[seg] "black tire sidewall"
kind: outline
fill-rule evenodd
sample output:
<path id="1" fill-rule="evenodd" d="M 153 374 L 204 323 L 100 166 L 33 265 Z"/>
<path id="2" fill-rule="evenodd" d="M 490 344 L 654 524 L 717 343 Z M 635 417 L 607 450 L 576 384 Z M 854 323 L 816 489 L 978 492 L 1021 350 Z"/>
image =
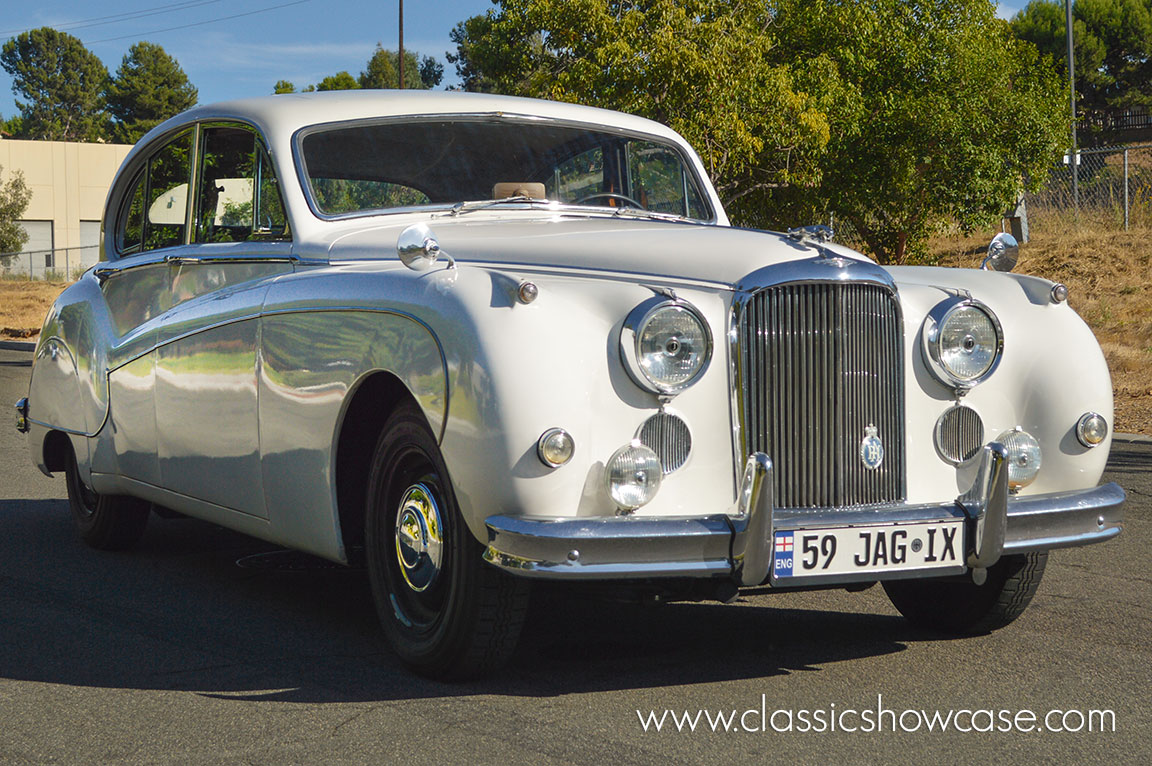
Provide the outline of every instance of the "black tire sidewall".
<path id="1" fill-rule="evenodd" d="M 884 582 L 883 586 L 889 598 L 898 611 L 913 624 L 925 629 L 955 635 L 964 635 L 989 632 L 1010 624 L 1024 612 L 1036 591 L 1046 565 L 1047 552 L 1006 556 L 988 570 L 985 583 L 978 585 L 971 581 L 903 580 Z"/>
<path id="2" fill-rule="evenodd" d="M 87 545 L 98 550 L 117 551 L 133 547 L 140 539 L 145 531 L 150 513 L 150 504 L 135 497 L 99 494 L 86 487 L 81 476 L 74 451 L 69 448 L 66 460 L 65 471 L 69 504 L 78 534 Z M 85 490 L 91 497 L 91 505 L 84 497 Z"/>
<path id="3" fill-rule="evenodd" d="M 480 551 L 459 513 L 446 468 L 434 438 L 419 410 L 414 405 L 400 407 L 387 421 L 375 450 L 370 477 L 366 526 L 366 550 L 370 582 L 378 614 L 386 637 L 401 659 L 429 675 L 450 675 L 459 658 L 466 653 L 471 623 L 475 621 L 476 599 L 468 597 L 479 577 Z M 442 569 L 435 587 L 442 588 L 442 605 L 436 617 L 425 625 L 405 624 L 398 616 L 392 599 L 397 590 L 408 588 L 394 569 L 395 526 L 400 496 L 415 480 L 427 479 L 429 472 L 434 477 L 430 484 L 441 513 L 445 545 Z M 404 598 L 397 596 L 394 602 L 404 611 Z"/>

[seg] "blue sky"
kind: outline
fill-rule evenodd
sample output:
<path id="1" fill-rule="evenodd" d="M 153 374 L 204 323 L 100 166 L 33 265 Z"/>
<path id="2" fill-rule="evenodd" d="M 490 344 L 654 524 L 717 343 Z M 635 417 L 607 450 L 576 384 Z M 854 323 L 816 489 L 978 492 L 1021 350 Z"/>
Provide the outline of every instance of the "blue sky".
<path id="1" fill-rule="evenodd" d="M 398 0 L 363 2 L 356 0 L 113 0 L 99 4 L 84 0 L 5 0 L 0 20 L 0 41 L 26 30 L 49 25 L 78 37 L 114 73 L 130 45 L 144 39 L 158 44 L 177 60 L 199 92 L 200 103 L 269 94 L 278 79 L 287 79 L 301 87 L 344 69 L 358 76 L 379 41 L 387 48 L 396 48 L 398 27 Z M 448 33 L 457 22 L 492 7 L 490 0 L 405 0 L 405 47 L 438 58 L 445 66 L 445 85 L 456 81 L 454 67 L 444 60 L 444 51 L 453 50 Z M 7 118 L 17 113 L 10 75 L 0 68 L 0 114 Z M 1000 3 L 999 14 L 1007 19 L 1025 3 L 1019 0 L 1011 5 Z"/>

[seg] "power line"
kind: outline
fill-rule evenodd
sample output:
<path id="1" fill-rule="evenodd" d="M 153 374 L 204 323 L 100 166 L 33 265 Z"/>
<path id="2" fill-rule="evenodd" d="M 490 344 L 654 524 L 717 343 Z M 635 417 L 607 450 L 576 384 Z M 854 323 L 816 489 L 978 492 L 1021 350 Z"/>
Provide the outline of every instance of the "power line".
<path id="1" fill-rule="evenodd" d="M 128 12 L 51 25 L 51 28 L 58 30 L 79 29 L 110 24 L 172 12 L 220 2 L 222 0 L 186 0 L 180 3 L 134 12 Z M 23 29 L 0 32 L 0 37 L 7 37 L 22 34 L 33 30 L 34 28 Z"/>
<path id="2" fill-rule="evenodd" d="M 196 27 L 227 20 L 235 19 L 310 2 L 312 0 L 296 0 L 252 11 L 207 20 L 139 33 L 84 42 L 88 45 L 134 38 L 138 39 L 146 36 Z"/>

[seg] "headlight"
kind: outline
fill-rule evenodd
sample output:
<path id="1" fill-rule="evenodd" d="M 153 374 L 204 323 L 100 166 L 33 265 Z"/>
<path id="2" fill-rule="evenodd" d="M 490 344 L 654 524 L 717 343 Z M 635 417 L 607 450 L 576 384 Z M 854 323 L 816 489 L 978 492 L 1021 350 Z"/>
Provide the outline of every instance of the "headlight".
<path id="1" fill-rule="evenodd" d="M 677 394 L 693 384 L 707 368 L 712 352 L 712 338 L 707 324 L 692 304 L 679 300 L 657 297 L 643 303 L 631 312 L 625 322 L 620 340 L 622 360 L 628 373 L 639 386 L 658 394 Z"/>
<path id="2" fill-rule="evenodd" d="M 923 335 L 923 350 L 928 367 L 941 382 L 962 392 L 972 387 L 989 376 L 999 363 L 1003 347 L 1003 338 L 1000 325 L 991 309 L 969 298 L 953 298 L 939 304 L 928 314 Z"/>
<path id="3" fill-rule="evenodd" d="M 1008 453 L 1008 482 L 1011 489 L 1019 489 L 1027 486 L 1033 482 L 1042 464 L 1042 455 L 1038 441 L 1029 433 L 1017 428 L 999 435 L 995 440 L 1004 445 Z"/>

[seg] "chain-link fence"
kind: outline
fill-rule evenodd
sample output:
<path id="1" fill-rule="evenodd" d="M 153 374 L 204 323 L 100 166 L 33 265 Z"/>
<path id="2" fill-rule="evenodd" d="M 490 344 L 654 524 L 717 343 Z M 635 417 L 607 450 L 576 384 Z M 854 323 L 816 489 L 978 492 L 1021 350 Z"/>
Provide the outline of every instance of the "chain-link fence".
<path id="1" fill-rule="evenodd" d="M 90 266 L 96 263 L 99 257 L 99 245 L 90 245 L 81 247 L 26 251 L 17 253 L 0 253 L 0 277 L 11 279 L 41 279 L 51 281 L 73 281 Z"/>
<path id="2" fill-rule="evenodd" d="M 1121 229 L 1152 226 L 1152 144 L 1080 150 L 1075 156 L 1066 155 L 1063 165 L 1053 171 L 1046 185 L 1039 192 L 1025 196 L 1029 226 L 1036 231 L 1088 224 Z"/>

